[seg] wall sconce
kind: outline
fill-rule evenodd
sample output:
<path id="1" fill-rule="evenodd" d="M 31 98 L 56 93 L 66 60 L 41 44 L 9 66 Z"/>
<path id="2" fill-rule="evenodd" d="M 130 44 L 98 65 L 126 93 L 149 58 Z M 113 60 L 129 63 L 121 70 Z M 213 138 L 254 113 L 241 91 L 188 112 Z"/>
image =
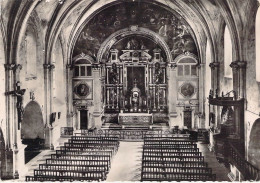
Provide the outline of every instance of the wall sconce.
<path id="1" fill-rule="evenodd" d="M 35 100 L 34 91 L 30 91 L 30 98 L 33 102 Z"/>

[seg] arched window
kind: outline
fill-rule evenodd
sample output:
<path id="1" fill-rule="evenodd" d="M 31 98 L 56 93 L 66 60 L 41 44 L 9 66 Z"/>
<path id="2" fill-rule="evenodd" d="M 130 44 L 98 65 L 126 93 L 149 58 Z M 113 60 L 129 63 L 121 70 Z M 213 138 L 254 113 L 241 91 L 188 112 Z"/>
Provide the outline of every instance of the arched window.
<path id="1" fill-rule="evenodd" d="M 37 51 L 36 36 L 32 29 L 28 29 L 27 32 L 25 41 L 26 53 L 26 77 L 29 78 L 36 78 L 37 73 L 36 72 L 37 55 Z"/>
<path id="2" fill-rule="evenodd" d="M 259 8 L 256 16 L 256 68 L 255 66 L 256 70 L 256 81 L 260 82 L 260 74 L 259 70 L 260 66 L 260 50 L 259 52 L 260 48 L 260 10 Z"/>
<path id="3" fill-rule="evenodd" d="M 232 77 L 232 70 L 230 66 L 230 65 L 232 62 L 232 43 L 230 33 L 228 28 L 226 25 L 224 35 L 224 65 L 225 77 L 233 78 Z"/>
<path id="4" fill-rule="evenodd" d="M 178 76 L 185 76 L 183 77 L 190 76 L 196 76 L 198 75 L 197 70 L 197 65 L 198 63 L 195 57 L 194 59 L 194 56 L 190 55 L 180 55 L 178 59 L 178 57 L 176 58 L 177 62 L 178 74 Z"/>
<path id="5" fill-rule="evenodd" d="M 92 77 L 92 65 L 94 62 L 93 58 L 87 55 L 83 55 L 85 54 L 77 56 L 73 59 L 74 61 L 74 77 Z"/>

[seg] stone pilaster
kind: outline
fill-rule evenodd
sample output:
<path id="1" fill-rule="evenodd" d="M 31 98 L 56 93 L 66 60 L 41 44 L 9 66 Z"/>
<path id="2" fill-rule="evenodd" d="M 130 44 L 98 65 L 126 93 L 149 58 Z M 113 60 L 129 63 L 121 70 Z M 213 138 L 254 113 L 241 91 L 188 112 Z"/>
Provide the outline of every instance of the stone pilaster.
<path id="1" fill-rule="evenodd" d="M 53 71 L 55 67 L 53 64 L 45 64 L 43 65 L 44 69 L 44 77 L 45 95 L 45 115 L 45 119 L 46 127 L 45 131 L 46 143 L 46 147 L 47 147 L 51 149 L 55 148 L 53 146 L 52 131 L 53 127 L 50 124 L 50 116 L 52 112 L 52 103 L 53 77 Z"/>
<path id="2" fill-rule="evenodd" d="M 218 95 L 220 94 L 219 87 L 219 69 L 220 63 L 218 62 L 213 62 L 209 64 L 209 66 L 211 69 L 211 88 L 214 94 Z M 220 121 L 220 116 L 216 114 L 218 114 L 220 109 L 218 108 L 220 107 L 215 106 L 211 106 L 209 110 L 210 113 L 214 113 L 215 115 L 215 119 L 214 124 L 215 122 L 215 127 L 219 127 L 219 124 L 216 122 Z"/>
<path id="3" fill-rule="evenodd" d="M 198 68 L 199 80 L 199 110 L 198 112 L 199 121 L 200 124 L 199 125 L 200 128 L 205 128 L 205 116 L 204 118 L 205 110 L 205 91 L 204 93 L 205 83 L 204 81 L 205 77 L 205 64 L 201 64 L 196 68 Z"/>
<path id="4" fill-rule="evenodd" d="M 7 108 L 6 113 L 7 111 L 6 118 L 6 150 L 5 155 L 6 155 L 5 159 L 6 165 L 6 175 L 4 176 L 11 178 L 15 178 L 19 177 L 19 173 L 15 170 L 15 166 L 13 162 L 15 161 L 15 153 L 17 148 L 16 139 L 14 142 L 14 135 L 12 134 L 16 133 L 16 129 L 14 129 L 14 125 L 15 121 L 14 122 L 15 104 L 15 97 L 12 95 L 8 95 L 6 96 L 7 100 Z M 7 81 L 6 84 L 6 91 L 13 91 L 14 89 L 15 82 L 14 71 L 16 68 L 16 64 L 5 64 L 4 66 L 5 68 Z"/>
<path id="5" fill-rule="evenodd" d="M 176 63 L 172 63 L 168 64 L 168 105 L 169 117 L 170 121 L 169 122 L 169 126 L 171 127 L 175 126 L 177 114 L 176 106 L 177 100 L 177 74 L 176 76 L 177 71 L 176 67 L 177 67 Z"/>
<path id="6" fill-rule="evenodd" d="M 233 89 L 235 92 L 238 98 L 242 99 L 245 98 L 246 84 L 246 68 L 247 62 L 243 61 L 235 61 L 231 63 L 230 66 L 232 68 L 233 74 Z M 242 124 L 243 120 L 241 119 L 244 118 L 243 113 L 242 115 L 238 107 L 239 106 L 234 106 L 234 119 L 236 126 L 236 131 L 237 135 L 242 139 L 240 140 L 244 140 L 244 124 Z M 244 110 L 243 108 L 242 110 Z"/>
<path id="7" fill-rule="evenodd" d="M 101 67 L 99 64 L 95 64 L 92 66 L 93 78 L 94 78 L 93 85 L 93 92 L 94 110 L 93 115 L 95 123 L 94 127 L 101 128 L 102 124 L 102 119 L 101 121 L 102 113 L 102 105 L 101 100 L 102 96 L 101 75 L 100 73 Z"/>
<path id="8" fill-rule="evenodd" d="M 231 69 L 232 67 L 233 81 L 233 89 L 235 92 L 237 96 L 239 92 L 239 66 L 237 61 L 233 61 L 230 65 Z"/>
<path id="9" fill-rule="evenodd" d="M 73 70 L 73 65 L 71 64 L 67 64 L 66 67 L 66 78 L 67 82 L 66 85 L 67 97 L 66 95 L 67 103 L 67 126 L 69 127 L 73 127 L 73 115 L 72 117 L 73 111 L 73 107 L 72 102 L 73 104 L 72 97 L 73 93 L 72 92 L 72 86 Z"/>

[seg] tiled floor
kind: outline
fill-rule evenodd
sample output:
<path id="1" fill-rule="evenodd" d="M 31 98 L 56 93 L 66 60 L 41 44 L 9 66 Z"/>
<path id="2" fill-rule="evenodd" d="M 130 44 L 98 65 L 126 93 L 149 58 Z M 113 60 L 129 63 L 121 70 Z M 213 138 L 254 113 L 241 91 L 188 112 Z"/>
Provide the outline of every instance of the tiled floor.
<path id="1" fill-rule="evenodd" d="M 216 157 L 213 152 L 210 152 L 207 146 L 209 145 L 207 144 L 203 144 L 202 142 L 198 142 L 198 147 L 202 153 L 204 157 L 205 161 L 206 162 L 207 162 L 209 167 L 212 168 L 212 173 L 216 174 L 216 180 L 219 181 L 230 181 L 230 180 L 227 175 L 228 175 L 229 171 L 228 170 L 224 165 L 225 164 L 221 164 L 217 161 Z"/>

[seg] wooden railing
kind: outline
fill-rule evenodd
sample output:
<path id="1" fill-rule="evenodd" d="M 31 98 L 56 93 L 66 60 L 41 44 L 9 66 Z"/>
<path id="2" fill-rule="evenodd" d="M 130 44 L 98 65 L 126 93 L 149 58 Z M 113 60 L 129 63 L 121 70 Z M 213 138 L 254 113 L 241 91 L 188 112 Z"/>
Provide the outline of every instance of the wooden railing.
<path id="1" fill-rule="evenodd" d="M 229 142 L 228 144 L 229 148 L 229 157 L 228 155 L 229 161 L 230 161 L 234 164 L 244 177 L 245 180 L 253 180 L 255 181 L 260 180 L 260 173 L 259 169 L 254 166 L 247 161 L 246 161 L 244 156 L 241 155 L 241 154 L 233 144 Z"/>

